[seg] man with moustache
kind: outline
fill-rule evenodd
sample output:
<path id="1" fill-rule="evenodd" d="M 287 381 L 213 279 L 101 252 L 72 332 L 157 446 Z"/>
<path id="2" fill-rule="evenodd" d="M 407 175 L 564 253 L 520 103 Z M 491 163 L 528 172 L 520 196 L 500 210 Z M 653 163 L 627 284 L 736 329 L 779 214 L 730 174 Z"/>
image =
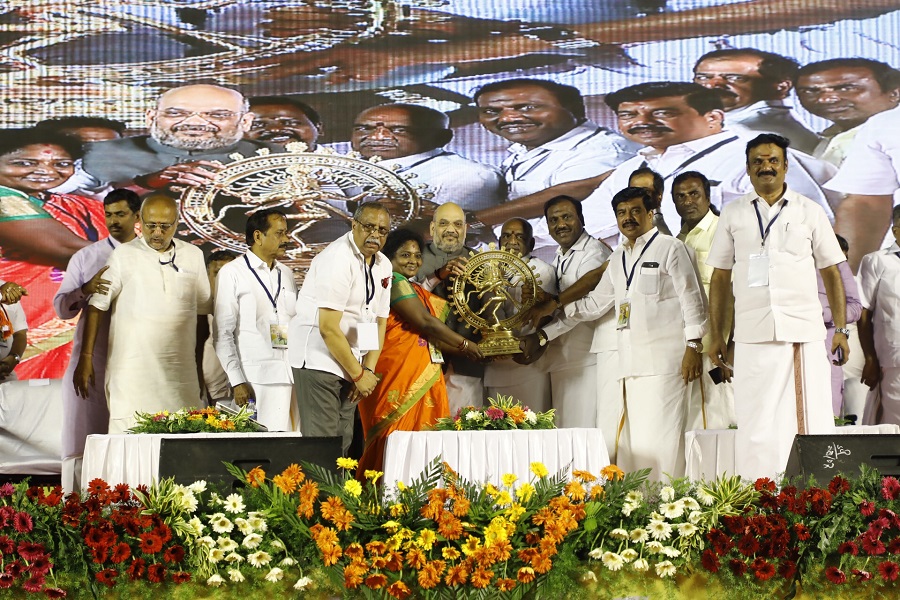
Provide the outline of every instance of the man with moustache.
<path id="1" fill-rule="evenodd" d="M 711 51 L 700 57 L 695 64 L 693 82 L 718 91 L 722 97 L 728 126 L 738 125 L 755 132 L 769 132 L 781 135 L 789 139 L 792 147 L 811 155 L 818 144 L 819 138 L 791 114 L 791 106 L 784 100 L 789 96 L 799 65 L 791 58 L 753 48 L 732 48 Z"/>
<path id="2" fill-rule="evenodd" d="M 353 420 L 358 401 L 372 392 L 379 381 L 374 371 L 382 348 L 389 309 L 392 267 L 389 260 L 380 252 L 390 228 L 390 214 L 384 206 L 375 202 L 361 204 L 354 214 L 351 231 L 330 244 L 313 259 L 297 298 L 295 316 L 290 320 L 288 358 L 292 368 L 300 421 L 300 430 L 304 436 L 341 436 L 344 453 L 350 446 L 353 434 Z"/>
<path id="3" fill-rule="evenodd" d="M 656 204 L 654 211 L 653 218 L 654 225 L 663 235 L 672 235 L 672 234 L 666 223 L 662 212 L 663 196 L 665 189 L 665 183 L 661 175 L 648 167 L 640 167 L 631 173 L 629 178 L 628 187 L 641 187 L 650 191 Z"/>
<path id="4" fill-rule="evenodd" d="M 577 88 L 546 80 L 520 78 L 487 83 L 475 92 L 474 101 L 478 109 L 480 123 L 488 131 L 510 142 L 509 155 L 500 166 L 508 188 L 508 199 L 512 201 L 541 191 L 554 185 L 602 176 L 634 155 L 634 146 L 615 133 L 587 119 L 582 95 Z M 551 256 L 555 245 L 543 219 L 533 219 L 537 255 Z"/>
<path id="5" fill-rule="evenodd" d="M 762 134 L 746 144 L 746 165 L 754 191 L 724 207 L 706 264 L 714 268 L 710 285 L 710 337 L 709 358 L 729 376 L 732 368 L 727 362 L 727 350 L 723 335 L 733 289 L 734 315 L 734 393 L 737 428 L 735 458 L 737 473 L 751 480 L 761 477 L 773 478 L 784 469 L 795 434 L 826 434 L 833 428 L 828 357 L 822 350 L 825 328 L 817 290 L 816 271 L 821 273 L 836 327 L 831 349 L 835 364 L 844 364 L 848 355 L 844 289 L 837 265 L 845 259 L 824 211 L 811 200 L 797 193 L 785 183 L 789 167 L 788 140 L 773 134 Z"/>
<path id="6" fill-rule="evenodd" d="M 106 289 L 95 289 L 88 302 L 82 344 L 73 377 L 76 393 L 83 398 L 89 398 L 97 377 L 96 369 L 104 354 L 98 342 L 103 313 L 109 312 L 110 320 L 106 364 L 106 394 L 109 411 L 109 433 L 123 433 L 133 426 L 135 411 L 152 413 L 168 410 L 173 412 L 199 403 L 202 380 L 199 366 L 203 340 L 208 329 L 205 315 L 211 313 L 212 301 L 202 251 L 193 245 L 173 238 L 178 226 L 178 210 L 174 199 L 160 195 L 150 195 L 141 205 L 141 236 L 120 245 L 109 256 L 103 276 Z"/>
<path id="7" fill-rule="evenodd" d="M 707 328 L 706 307 L 702 290 L 686 246 L 674 237 L 661 235 L 652 223 L 653 199 L 646 189 L 629 187 L 618 192 L 612 201 L 613 210 L 625 241 L 609 256 L 609 264 L 596 288 L 582 299 L 566 307 L 563 315 L 535 335 L 554 338 L 574 324 L 595 320 L 607 314 L 614 308 L 619 377 L 622 391 L 622 409 L 616 425 L 617 441 L 616 465 L 627 471 L 650 467 L 652 480 L 683 476 L 684 469 L 684 436 L 687 384 L 699 376 L 702 365 L 700 340 Z"/>
<path id="8" fill-rule="evenodd" d="M 646 165 L 664 178 L 667 194 L 671 193 L 672 179 L 682 171 L 690 170 L 699 171 L 708 177 L 711 185 L 711 203 L 718 207 L 739 198 L 753 188 L 745 168 L 742 134 L 723 128 L 724 112 L 721 96 L 716 92 L 694 83 L 650 82 L 627 87 L 606 96 L 605 102 L 616 113 L 620 129 L 628 139 L 645 145 L 634 158 L 620 165 L 584 202 L 587 231 L 599 239 L 614 240 L 619 234 L 616 224 L 604 208 L 616 192 L 626 186 L 632 171 Z M 795 164 L 788 174 L 788 183 L 794 189 L 817 202 L 830 214 L 829 202 L 816 181 L 827 179 L 829 169 L 824 169 L 818 160 L 788 152 Z M 667 223 L 680 222 L 672 203 L 663 203 L 663 212 Z"/>
<path id="9" fill-rule="evenodd" d="M 94 348 L 98 358 L 95 362 L 96 382 L 91 385 L 87 398 L 81 398 L 76 392 L 73 379 L 76 365 L 83 345 L 86 319 L 80 319 L 76 327 L 69 365 L 63 377 L 62 392 L 62 468 L 61 483 L 67 492 L 81 490 L 81 465 L 86 437 L 91 434 L 106 434 L 109 423 L 109 413 L 104 387 L 106 364 L 106 352 L 109 334 L 109 315 L 104 313 L 101 318 Z M 74 319 L 86 310 L 92 293 L 106 294 L 110 282 L 104 275 L 108 258 L 116 248 L 135 239 L 135 226 L 139 219 L 141 200 L 134 191 L 116 188 L 104 197 L 105 223 L 110 236 L 76 252 L 69 261 L 63 280 L 53 302 L 57 316 L 62 319 Z"/>
<path id="10" fill-rule="evenodd" d="M 290 96 L 259 96 L 249 98 L 249 107 L 254 116 L 249 128 L 243 136 L 247 139 L 285 146 L 296 141 L 305 143 L 309 151 L 316 150 L 318 138 L 325 132 L 320 115 L 314 108 L 298 99 Z"/>
<path id="11" fill-rule="evenodd" d="M 253 214 L 247 219 L 246 238 L 249 249 L 243 256 L 225 265 L 219 272 L 216 285 L 214 343 L 217 355 L 233 389 L 234 402 L 242 407 L 250 400 L 256 400 L 257 420 L 271 431 L 292 431 L 291 410 L 293 379 L 288 356 L 288 326 L 295 313 L 296 288 L 291 270 L 278 261 L 291 245 L 285 213 L 275 209 L 264 209 Z"/>
<path id="12" fill-rule="evenodd" d="M 500 394 L 513 397 L 533 410 L 542 412 L 551 408 L 550 399 L 550 376 L 543 364 L 543 357 L 536 362 L 526 365 L 520 364 L 511 359 L 496 360 L 486 365 L 484 375 L 484 386 L 489 397 L 495 397 Z M 513 218 L 503 224 L 499 238 L 501 248 L 519 254 L 539 279 L 541 288 L 546 295 L 553 297 L 557 294 L 555 269 L 550 265 L 531 255 L 534 244 L 532 228 L 527 219 Z M 533 328 L 525 326 L 515 334 L 522 335 L 533 332 Z M 512 316 L 515 312 L 515 307 L 506 307 L 505 317 Z M 521 301 L 521 288 L 514 288 L 513 292 L 518 292 L 516 300 Z"/>
<path id="13" fill-rule="evenodd" d="M 437 208 L 430 224 L 430 232 L 432 239 L 423 250 L 423 261 L 416 278 L 425 287 L 442 298 L 449 299 L 453 284 L 452 277 L 462 273 L 469 253 L 475 250 L 465 246 L 467 228 L 465 212 L 455 202 L 447 202 Z M 445 379 L 448 393 L 450 414 L 455 415 L 458 410 L 467 406 L 480 406 L 484 403 L 483 365 L 460 356 L 445 357 Z M 477 334 L 471 329 L 454 313 L 448 317 L 446 325 L 470 341 L 478 341 Z M 476 296 L 472 294 L 470 307 L 474 310 L 480 308 Z"/>
<path id="14" fill-rule="evenodd" d="M 366 158 L 378 157 L 382 159 L 382 165 L 394 169 L 396 173 L 415 175 L 409 180 L 412 185 L 425 184 L 432 195 L 431 202 L 442 204 L 452 201 L 466 210 L 472 211 L 495 206 L 504 200 L 505 194 L 503 178 L 495 168 L 464 158 L 444 148 L 452 139 L 453 133 L 449 126 L 449 117 L 441 112 L 427 107 L 410 104 L 387 104 L 363 110 L 354 120 L 351 147 Z"/>
<path id="15" fill-rule="evenodd" d="M 149 134 L 94 143 L 88 146 L 83 161 L 84 170 L 95 179 L 97 184 L 110 183 L 121 185 L 136 185 L 147 190 L 157 190 L 173 185 L 203 185 L 211 182 L 222 163 L 231 162 L 234 152 L 251 157 L 260 148 L 279 149 L 281 148 L 242 138 L 252 124 L 253 116 L 244 97 L 237 91 L 215 85 L 199 84 L 179 87 L 164 92 L 157 100 L 155 107 L 148 110 L 146 115 Z"/>

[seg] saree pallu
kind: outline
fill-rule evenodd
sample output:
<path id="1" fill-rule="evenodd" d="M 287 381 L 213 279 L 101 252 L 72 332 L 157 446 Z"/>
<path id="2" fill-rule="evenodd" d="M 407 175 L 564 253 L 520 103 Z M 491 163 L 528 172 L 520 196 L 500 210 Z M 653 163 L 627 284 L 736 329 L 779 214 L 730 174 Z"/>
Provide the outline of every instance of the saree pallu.
<path id="1" fill-rule="evenodd" d="M 365 435 L 364 451 L 359 463 L 358 475 L 361 480 L 366 470 L 383 471 L 384 448 L 387 437 L 393 431 L 417 431 L 434 424 L 437 418 L 449 416 L 448 398 L 441 364 L 433 362 L 428 341 L 415 332 L 391 310 L 386 327 L 384 346 L 375 370 L 380 380 L 374 391 L 359 403 L 360 416 Z M 445 300 L 410 282 L 398 273 L 394 273 L 391 302 L 392 306 L 398 301 L 418 297 L 432 315 L 444 322 L 449 313 L 449 305 Z"/>

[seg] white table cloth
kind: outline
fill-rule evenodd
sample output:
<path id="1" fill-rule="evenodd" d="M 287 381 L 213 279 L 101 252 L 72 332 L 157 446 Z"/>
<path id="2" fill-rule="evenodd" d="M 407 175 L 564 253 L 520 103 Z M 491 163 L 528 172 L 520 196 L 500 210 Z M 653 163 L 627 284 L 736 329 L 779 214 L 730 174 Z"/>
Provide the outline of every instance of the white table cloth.
<path id="1" fill-rule="evenodd" d="M 61 396 L 61 380 L 57 379 L 11 380 L 0 385 L 0 474 L 57 475 L 61 474 L 61 437 L 62 419 Z"/>
<path id="2" fill-rule="evenodd" d="M 688 431 L 685 435 L 686 469 L 686 476 L 693 480 L 712 480 L 723 474 L 735 475 L 735 462 L 734 455 L 736 429 L 709 429 Z M 852 425 L 848 426 L 836 427 L 833 433 L 842 435 L 857 434 L 900 434 L 900 426 L 893 424 L 884 424 L 872 426 Z"/>
<path id="3" fill-rule="evenodd" d="M 160 447 L 162 439 L 186 439 L 259 437 L 269 435 L 276 435 L 280 437 L 303 437 L 299 432 L 279 432 L 275 434 L 245 433 L 153 434 L 135 434 L 91 435 L 87 438 L 83 462 L 82 481 L 85 486 L 94 478 L 101 478 L 109 484 L 126 483 L 132 487 L 143 484 L 149 486 L 159 480 L 159 469 Z"/>
<path id="4" fill-rule="evenodd" d="M 609 465 L 609 459 L 602 433 L 599 429 L 556 429 L 531 431 L 469 431 L 453 432 L 420 431 L 416 432 L 398 431 L 390 434 L 386 443 L 384 473 L 386 487 L 394 488 L 398 480 L 408 484 L 419 475 L 435 457 L 440 456 L 463 478 L 473 482 L 491 482 L 498 486 L 504 473 L 512 473 L 518 476 L 520 481 L 529 481 L 533 476 L 529 468 L 532 462 L 542 462 L 552 476 L 561 470 L 584 470 L 598 476 L 601 469 Z"/>

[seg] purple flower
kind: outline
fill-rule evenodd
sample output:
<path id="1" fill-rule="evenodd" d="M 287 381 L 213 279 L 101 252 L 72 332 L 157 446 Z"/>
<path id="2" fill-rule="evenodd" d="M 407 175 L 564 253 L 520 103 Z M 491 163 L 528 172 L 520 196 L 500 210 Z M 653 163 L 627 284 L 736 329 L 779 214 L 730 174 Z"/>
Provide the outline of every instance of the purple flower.
<path id="1" fill-rule="evenodd" d="M 501 409 L 497 407 L 492 406 L 485 411 L 486 416 L 492 420 L 499 420 L 505 418 L 505 412 Z"/>

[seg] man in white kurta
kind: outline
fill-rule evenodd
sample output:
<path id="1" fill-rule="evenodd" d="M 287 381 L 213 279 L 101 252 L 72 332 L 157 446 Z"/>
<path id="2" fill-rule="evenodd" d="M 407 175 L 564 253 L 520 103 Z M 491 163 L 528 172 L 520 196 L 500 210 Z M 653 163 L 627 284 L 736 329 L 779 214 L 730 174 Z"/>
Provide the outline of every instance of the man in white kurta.
<path id="1" fill-rule="evenodd" d="M 859 276 L 859 289 L 863 310 L 859 326 L 860 340 L 865 356 L 865 363 L 862 379 L 873 391 L 868 397 L 864 417 L 865 424 L 891 423 L 900 424 L 900 247 L 896 241 L 900 233 L 900 208 L 894 208 L 893 213 L 893 231 L 895 242 L 890 248 L 871 253 L 862 258 Z"/>
<path id="2" fill-rule="evenodd" d="M 90 384 L 95 377 L 93 364 L 100 313 L 109 311 L 111 316 L 107 357 L 106 392 L 110 414 L 109 433 L 123 433 L 134 425 L 134 412 L 153 413 L 166 410 L 173 411 L 199 405 L 200 397 L 197 338 L 198 317 L 211 313 L 211 293 L 202 252 L 197 247 L 173 238 L 178 224 L 178 213 L 174 200 L 161 196 L 152 196 L 144 200 L 141 211 L 142 236 L 118 247 L 110 256 L 104 276 L 109 282 L 108 293 L 91 295 L 83 345 L 74 377 L 75 390 L 83 397 L 87 397 Z"/>
<path id="3" fill-rule="evenodd" d="M 619 421 L 616 465 L 627 471 L 650 467 L 652 479 L 657 480 L 684 475 L 684 429 L 687 410 L 687 382 L 698 377 L 702 366 L 700 339 L 706 330 L 706 305 L 693 262 L 683 242 L 662 234 L 651 224 L 655 201 L 644 188 L 627 188 L 615 196 L 614 210 L 626 241 L 613 252 L 599 285 L 584 298 L 565 307 L 565 320 L 578 322 L 598 319 L 616 307 L 618 374 L 621 379 L 623 408 Z M 552 323 L 543 330 L 548 337 L 555 336 L 560 329 Z"/>
<path id="4" fill-rule="evenodd" d="M 91 434 L 106 434 L 109 426 L 109 414 L 105 391 L 106 356 L 109 331 L 109 314 L 103 313 L 94 348 L 96 358 L 94 362 L 95 382 L 91 387 L 87 398 L 80 398 L 74 388 L 73 377 L 83 343 L 85 320 L 81 318 L 76 327 L 71 358 L 62 382 L 62 464 L 61 485 L 68 492 L 81 490 L 81 458 L 83 454 L 86 437 Z M 80 250 L 69 261 L 63 281 L 54 298 L 54 309 L 61 319 L 71 319 L 78 316 L 87 308 L 89 298 L 93 293 L 106 290 L 108 282 L 103 272 L 109 257 L 119 245 L 135 239 L 135 224 L 139 220 L 140 198 L 132 190 L 118 189 L 110 192 L 104 199 L 105 219 L 110 236 Z"/>
<path id="5" fill-rule="evenodd" d="M 825 329 L 817 290 L 816 269 L 820 271 L 826 287 L 836 329 L 832 350 L 844 353 L 836 364 L 843 364 L 849 352 L 846 335 L 844 291 L 837 265 L 845 260 L 825 212 L 812 201 L 796 193 L 784 183 L 788 164 L 784 150 L 787 140 L 765 133 L 747 144 L 747 166 L 755 191 L 724 207 L 706 264 L 714 268 L 710 294 L 710 359 L 730 374 L 722 332 L 731 285 L 734 293 L 734 394 L 737 425 L 735 457 L 737 473 L 747 478 L 774 477 L 784 470 L 795 434 L 824 434 L 833 430 L 828 356 L 822 351 Z"/>
<path id="6" fill-rule="evenodd" d="M 256 402 L 257 420 L 271 431 L 291 431 L 295 429 L 291 416 L 293 389 L 293 378 L 288 357 L 288 326 L 295 313 L 296 288 L 291 270 L 277 260 L 291 246 L 285 214 L 275 208 L 255 212 L 248 220 L 245 233 L 251 248 L 244 255 L 222 267 L 218 274 L 216 287 L 214 341 L 216 353 L 234 391 L 234 402 L 243 407 L 251 398 Z"/>

